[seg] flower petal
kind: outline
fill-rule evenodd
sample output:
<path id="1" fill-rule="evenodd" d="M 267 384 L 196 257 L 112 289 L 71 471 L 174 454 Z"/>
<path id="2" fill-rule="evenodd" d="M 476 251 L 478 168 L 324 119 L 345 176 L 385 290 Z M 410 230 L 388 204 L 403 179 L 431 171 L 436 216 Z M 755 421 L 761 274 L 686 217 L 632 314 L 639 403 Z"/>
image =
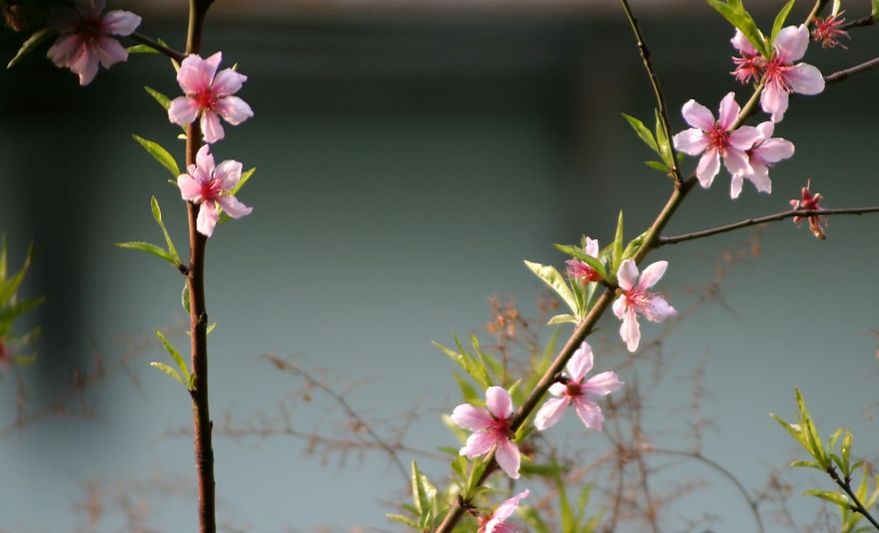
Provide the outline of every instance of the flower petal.
<path id="1" fill-rule="evenodd" d="M 586 245 L 584 250 L 587 255 L 594 257 L 598 257 L 599 251 L 600 249 L 598 240 L 586 237 Z"/>
<path id="2" fill-rule="evenodd" d="M 549 387 L 548 392 L 557 397 L 561 397 L 565 395 L 567 388 L 565 384 L 559 382 L 555 382 Z"/>
<path id="3" fill-rule="evenodd" d="M 234 219 L 238 219 L 251 213 L 252 211 L 252 207 L 246 205 L 239 201 L 236 197 L 229 195 L 222 195 L 216 200 L 227 214 Z"/>
<path id="4" fill-rule="evenodd" d="M 641 274 L 638 286 L 643 289 L 647 289 L 654 286 L 663 277 L 668 265 L 668 261 L 662 260 L 653 263 L 644 269 Z"/>
<path id="5" fill-rule="evenodd" d="M 732 175 L 730 191 L 730 196 L 733 200 L 739 197 L 742 190 L 744 180 L 741 173 L 737 173 Z"/>
<path id="6" fill-rule="evenodd" d="M 676 309 L 669 305 L 665 298 L 657 294 L 653 294 L 642 311 L 645 317 L 652 322 L 662 322 L 667 318 L 676 315 Z"/>
<path id="7" fill-rule="evenodd" d="M 756 55 L 757 51 L 743 33 L 737 29 L 734 36 L 731 40 L 733 47 L 744 55 Z"/>
<path id="8" fill-rule="evenodd" d="M 809 31 L 804 24 L 797 26 L 788 26 L 780 30 L 777 35 L 774 42 L 774 46 L 776 57 L 786 64 L 790 64 L 802 58 L 806 52 L 809 42 Z"/>
<path id="9" fill-rule="evenodd" d="M 80 37 L 76 34 L 69 34 L 65 35 L 61 35 L 49 49 L 46 56 L 53 61 L 56 66 L 61 67 L 67 67 L 80 51 L 81 47 L 84 46 Z"/>
<path id="10" fill-rule="evenodd" d="M 743 173 L 747 174 L 752 172 L 752 168 L 750 165 L 748 155 L 743 151 L 738 150 L 731 148 L 724 151 L 724 157 L 723 159 L 724 165 L 731 175 L 734 175 L 738 173 Z"/>
<path id="11" fill-rule="evenodd" d="M 587 429 L 594 429 L 600 431 L 603 429 L 603 423 L 604 417 L 598 405 L 592 401 L 584 397 L 580 397 L 574 400 L 575 411 Z"/>
<path id="12" fill-rule="evenodd" d="M 496 444 L 496 440 L 490 432 L 480 431 L 474 433 L 469 436 L 464 445 L 459 451 L 459 455 L 463 455 L 471 458 L 486 454 L 490 451 L 492 447 Z"/>
<path id="13" fill-rule="evenodd" d="M 618 286 L 625 291 L 630 290 L 638 284 L 639 271 L 636 263 L 632 259 L 627 259 L 623 261 L 618 269 L 617 276 Z"/>
<path id="14" fill-rule="evenodd" d="M 781 138 L 772 138 L 762 142 L 754 151 L 762 161 L 770 163 L 775 163 L 793 156 L 795 152 L 795 146 L 788 140 Z"/>
<path id="15" fill-rule="evenodd" d="M 215 165 L 213 156 L 210 152 L 210 145 L 202 145 L 196 155 L 196 166 L 205 173 L 208 178 L 214 173 Z"/>
<path id="16" fill-rule="evenodd" d="M 200 204 L 199 213 L 197 219 L 197 231 L 210 238 L 213 232 L 219 217 L 215 202 L 209 201 Z"/>
<path id="17" fill-rule="evenodd" d="M 213 80 L 219 61 L 215 59 L 219 52 L 206 60 L 195 54 L 188 55 L 181 63 L 181 67 L 177 74 L 177 81 L 186 94 L 193 94 L 208 90 Z"/>
<path id="18" fill-rule="evenodd" d="M 98 58 L 101 64 L 104 68 L 108 68 L 117 63 L 126 61 L 128 57 L 127 49 L 120 44 L 119 41 L 111 37 L 101 36 L 94 40 L 93 51 Z"/>
<path id="19" fill-rule="evenodd" d="M 520 476 L 519 472 L 521 459 L 518 447 L 510 439 L 504 438 L 498 440 L 495 455 L 495 460 L 504 472 L 512 479 L 518 479 Z"/>
<path id="20" fill-rule="evenodd" d="M 223 189 L 227 191 L 235 187 L 240 180 L 242 169 L 242 165 L 240 162 L 233 160 L 225 160 L 215 167 L 214 177 L 220 180 Z"/>
<path id="21" fill-rule="evenodd" d="M 825 81 L 819 69 L 809 64 L 801 63 L 794 66 L 786 72 L 785 78 L 792 88 L 793 92 L 806 95 L 814 95 L 823 92 L 825 85 Z"/>
<path id="22" fill-rule="evenodd" d="M 624 384 L 618 377 L 614 371 L 606 371 L 595 375 L 581 386 L 581 391 L 595 396 L 605 396 L 621 388 Z"/>
<path id="23" fill-rule="evenodd" d="M 212 90 L 217 96 L 222 97 L 228 96 L 234 94 L 240 90 L 243 84 L 247 80 L 247 76 L 241 74 L 230 68 L 226 68 L 218 72 L 214 78 L 212 85 Z"/>
<path id="24" fill-rule="evenodd" d="M 708 147 L 709 139 L 701 129 L 695 128 L 691 128 L 678 133 L 673 138 L 673 142 L 676 149 L 681 152 L 691 156 L 699 155 Z"/>
<path id="25" fill-rule="evenodd" d="M 119 10 L 113 10 L 104 14 L 101 20 L 101 31 L 108 34 L 112 34 L 122 36 L 127 36 L 134 32 L 141 22 L 141 17 L 129 11 Z"/>
<path id="26" fill-rule="evenodd" d="M 488 527 L 492 525 L 492 522 L 496 520 L 502 523 L 512 515 L 518 507 L 520 501 L 529 495 L 529 490 L 527 489 L 517 495 L 504 501 L 494 512 L 491 517 L 491 519 L 486 525 L 486 529 L 485 533 L 492 533 L 493 530 Z M 496 533 L 500 533 L 499 529 Z"/>
<path id="27" fill-rule="evenodd" d="M 499 419 L 507 419 L 513 412 L 512 400 L 507 390 L 498 386 L 491 386 L 486 391 L 486 404 L 490 413 L 495 417 Z"/>
<path id="28" fill-rule="evenodd" d="M 168 110 L 168 117 L 170 122 L 176 124 L 183 126 L 191 123 L 195 121 L 200 111 L 198 104 L 194 99 L 185 96 L 181 96 L 171 100 Z"/>
<path id="29" fill-rule="evenodd" d="M 701 186 L 706 189 L 710 187 L 720 168 L 720 154 L 717 150 L 712 148 L 705 151 L 702 156 L 697 166 L 696 173 Z"/>
<path id="30" fill-rule="evenodd" d="M 593 353 L 590 345 L 584 340 L 578 349 L 574 353 L 567 363 L 566 368 L 568 375 L 573 382 L 580 382 L 593 367 Z"/>
<path id="31" fill-rule="evenodd" d="M 535 416 L 534 425 L 537 430 L 543 431 L 556 424 L 562 417 L 566 408 L 570 401 L 568 398 L 562 397 L 549 398 L 538 411 Z"/>
<path id="32" fill-rule="evenodd" d="M 205 109 L 202 114 L 200 123 L 204 138 L 205 143 L 214 143 L 224 138 L 224 129 L 221 124 L 218 116 L 213 110 Z"/>
<path id="33" fill-rule="evenodd" d="M 753 173 L 744 177 L 753 183 L 758 192 L 770 194 L 772 190 L 772 183 L 768 173 L 768 166 L 761 164 L 753 164 L 752 162 Z"/>
<path id="34" fill-rule="evenodd" d="M 622 319 L 628 307 L 627 302 L 625 296 L 619 296 L 614 302 L 612 307 L 613 311 L 617 318 Z"/>
<path id="35" fill-rule="evenodd" d="M 776 123 L 782 120 L 788 107 L 788 94 L 786 90 L 777 83 L 768 83 L 761 95 L 760 101 L 762 110 L 771 115 L 771 120 Z"/>
<path id="36" fill-rule="evenodd" d="M 240 98 L 235 96 L 227 96 L 217 101 L 213 108 L 225 121 L 232 125 L 237 125 L 252 117 L 254 113 L 248 104 Z"/>
<path id="37" fill-rule="evenodd" d="M 626 343 L 628 351 L 632 352 L 636 351 L 640 342 L 640 328 L 635 311 L 635 310 L 631 308 L 627 310 L 622 319 L 622 323 L 620 329 L 620 333 L 621 339 Z"/>
<path id="38" fill-rule="evenodd" d="M 188 201 L 197 202 L 201 201 L 201 184 L 191 176 L 188 174 L 181 174 L 177 179 L 177 184 L 181 192 L 181 198 Z"/>
<path id="39" fill-rule="evenodd" d="M 489 427 L 493 421 L 489 413 L 482 409 L 467 403 L 456 406 L 451 415 L 451 420 L 457 425 L 471 431 L 478 431 Z"/>
<path id="40" fill-rule="evenodd" d="M 695 101 L 694 99 L 691 99 L 682 106 L 682 115 L 685 120 L 690 126 L 706 131 L 713 129 L 715 121 L 713 115 L 709 109 Z"/>
<path id="41" fill-rule="evenodd" d="M 69 65 L 70 70 L 79 75 L 79 82 L 81 86 L 87 85 L 93 80 L 97 73 L 99 65 L 99 57 L 87 46 L 84 45 L 79 48 L 77 55 L 73 57 Z"/>
<path id="42" fill-rule="evenodd" d="M 760 130 L 752 126 L 742 126 L 737 129 L 729 133 L 729 145 L 734 148 L 742 151 L 751 149 L 754 145 L 757 142 L 763 138 L 763 136 Z"/>
<path id="43" fill-rule="evenodd" d="M 730 127 L 735 121 L 740 111 L 740 107 L 736 101 L 734 92 L 730 92 L 720 101 L 718 123 L 723 129 L 729 129 Z"/>

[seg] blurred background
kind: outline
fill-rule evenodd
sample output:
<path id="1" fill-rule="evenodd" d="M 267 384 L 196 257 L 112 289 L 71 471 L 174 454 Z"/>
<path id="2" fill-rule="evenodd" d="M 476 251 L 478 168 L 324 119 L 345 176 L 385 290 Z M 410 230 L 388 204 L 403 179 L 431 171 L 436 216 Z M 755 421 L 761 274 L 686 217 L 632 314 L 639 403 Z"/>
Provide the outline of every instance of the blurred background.
<path id="1" fill-rule="evenodd" d="M 241 94 L 256 114 L 214 147 L 217 159 L 236 159 L 259 169 L 239 197 L 255 211 L 242 221 L 222 225 L 208 243 L 207 283 L 209 316 L 220 324 L 210 338 L 212 412 L 220 432 L 215 441 L 220 521 L 228 531 L 397 531 L 384 517 L 401 498 L 402 478 L 385 456 L 367 451 L 321 453 L 319 443 L 290 431 L 255 431 L 275 426 L 280 412 L 304 433 L 345 437 L 359 432 L 332 403 L 265 360 L 266 353 L 290 358 L 332 386 L 368 419 L 398 424 L 412 412 L 405 445 L 430 451 L 457 443 L 438 418 L 460 402 L 448 359 L 430 344 L 483 330 L 492 317 L 489 297 L 514 298 L 524 316 L 539 316 L 540 282 L 521 265 L 523 259 L 564 266 L 551 242 L 577 242 L 583 233 L 609 243 L 620 208 L 632 236 L 651 222 L 668 195 L 669 181 L 641 163 L 651 156 L 620 117 L 621 111 L 647 119 L 654 103 L 628 26 L 617 2 L 572 0 L 431 0 L 221 1 L 210 11 L 203 50 L 219 50 L 249 78 Z M 144 531 L 192 531 L 195 527 L 189 399 L 177 384 L 146 365 L 166 357 L 151 333 L 161 327 L 184 347 L 181 275 L 156 259 L 112 246 L 117 241 L 162 239 L 150 216 L 149 197 L 156 194 L 178 247 L 185 249 L 184 209 L 166 174 L 130 137 L 134 132 L 183 153 L 175 129 L 141 86 L 178 94 L 172 68 L 162 56 L 134 55 L 81 89 L 72 73 L 54 68 L 41 52 L 0 75 L 0 230 L 9 240 L 13 267 L 33 240 L 37 250 L 24 295 L 45 295 L 48 301 L 21 324 L 42 326 L 38 363 L 0 376 L 0 531 L 127 531 L 137 522 Z M 767 414 L 794 415 L 793 387 L 802 387 L 823 432 L 844 424 L 855 432 L 855 453 L 872 456 L 879 433 L 870 415 L 877 389 L 879 217 L 833 218 L 822 243 L 786 220 L 760 233 L 740 232 L 662 249 L 652 256 L 671 262 L 661 288 L 680 310 L 698 300 L 724 260 L 749 250 L 714 288 L 721 297 L 680 322 L 662 341 L 662 378 L 651 382 L 643 420 L 657 445 L 689 449 L 693 369 L 704 368 L 702 450 L 755 491 L 799 452 Z M 868 72 L 814 97 L 796 98 L 776 134 L 794 141 L 798 155 L 773 170 L 774 194 L 761 196 L 747 183 L 740 199 L 730 202 L 725 171 L 710 190 L 695 190 L 668 229 L 683 233 L 785 209 L 809 177 L 830 208 L 877 204 L 875 92 L 878 72 Z M 722 95 L 734 89 L 743 103 L 750 93 L 733 81 L 729 26 L 701 1 L 634 1 L 678 130 L 685 128 L 677 110 L 690 97 L 715 110 Z M 663 531 L 752 531 L 753 520 L 729 483 L 697 465 L 681 464 L 664 470 L 656 491 L 673 493 L 684 480 L 704 479 L 698 490 L 662 509 Z M 109 2 L 143 15 L 141 30 L 181 49 L 185 31 L 184 1 Z M 855 29 L 848 50 L 811 48 L 807 60 L 827 73 L 877 55 L 879 30 Z M 824 482 L 819 476 L 796 471 L 791 513 L 802 524 L 814 519 L 819 505 L 797 492 Z M 607 443 L 568 419 L 559 434 L 580 448 Z M 595 343 L 619 354 L 616 319 L 606 316 Z M 629 382 L 653 375 L 657 366 L 645 358 L 623 374 Z M 25 36 L 4 31 L 0 56 L 12 57 Z M 754 15 L 765 28 L 783 2 L 772 0 Z M 444 462 L 418 458 L 435 481 L 444 479 Z M 867 1 L 845 3 L 853 19 L 867 14 Z M 778 517 L 766 519 L 769 531 L 790 531 Z M 808 6 L 802 1 L 791 17 L 802 21 Z M 645 325 L 645 343 L 663 328 Z M 596 347 L 596 369 L 610 368 Z M 717 517 L 709 527 L 694 525 L 706 515 Z"/>

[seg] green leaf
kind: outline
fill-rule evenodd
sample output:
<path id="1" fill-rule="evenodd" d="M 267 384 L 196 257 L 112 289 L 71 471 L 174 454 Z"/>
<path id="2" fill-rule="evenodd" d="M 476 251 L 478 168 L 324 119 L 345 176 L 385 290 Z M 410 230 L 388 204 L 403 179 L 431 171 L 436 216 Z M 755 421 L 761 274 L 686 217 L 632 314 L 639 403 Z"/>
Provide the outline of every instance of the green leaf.
<path id="1" fill-rule="evenodd" d="M 166 374 L 177 381 L 181 384 L 188 389 L 189 385 L 180 375 L 174 368 L 167 364 L 162 362 L 150 362 L 149 365 Z"/>
<path id="2" fill-rule="evenodd" d="M 243 172 L 241 175 L 239 182 L 231 189 L 230 194 L 232 195 L 236 195 L 250 179 L 255 172 L 257 168 L 253 167 Z"/>
<path id="3" fill-rule="evenodd" d="M 181 295 L 181 302 L 182 306 L 187 313 L 190 313 L 190 301 L 189 288 L 188 283 L 184 283 Z"/>
<path id="4" fill-rule="evenodd" d="M 175 178 L 181 174 L 179 167 L 175 159 L 166 149 L 156 142 L 149 140 L 135 134 L 131 137 L 142 146 L 149 154 L 172 174 Z"/>
<path id="5" fill-rule="evenodd" d="M 623 113 L 622 114 L 623 118 L 625 119 L 637 135 L 649 148 L 658 154 L 660 153 L 655 137 L 645 125 L 643 122 L 633 116 Z"/>
<path id="6" fill-rule="evenodd" d="M 628 243 L 623 253 L 623 260 L 633 257 L 637 253 L 641 246 L 649 230 L 644 232 L 634 239 Z"/>
<path id="7" fill-rule="evenodd" d="M 19 300 L 12 304 L 1 309 L 0 310 L 0 323 L 11 321 L 27 311 L 41 305 L 44 301 L 44 297 L 40 297 L 36 298 L 32 298 Z"/>
<path id="8" fill-rule="evenodd" d="M 387 519 L 394 522 L 400 523 L 414 529 L 418 530 L 418 524 L 412 519 L 404 515 L 388 513 L 386 516 Z"/>
<path id="9" fill-rule="evenodd" d="M 169 254 L 178 266 L 181 265 L 181 261 L 175 246 L 163 222 L 161 210 L 158 202 L 154 195 L 151 198 L 151 208 L 154 219 L 162 231 L 164 236 Z"/>
<path id="10" fill-rule="evenodd" d="M 579 324 L 579 321 L 573 315 L 569 314 L 560 314 L 552 317 L 546 324 L 551 326 L 555 325 L 559 325 L 568 323 L 575 324 Z"/>
<path id="11" fill-rule="evenodd" d="M 22 59 L 50 37 L 56 34 L 55 30 L 47 28 L 33 33 L 22 45 L 14 57 L 9 62 L 6 69 L 10 69 L 18 63 Z"/>
<path id="12" fill-rule="evenodd" d="M 177 268 L 179 267 L 179 261 L 170 255 L 167 251 L 156 245 L 145 242 L 134 241 L 130 242 L 113 243 L 116 246 L 122 248 L 142 251 L 156 256 L 168 262 Z"/>
<path id="13" fill-rule="evenodd" d="M 8 263 L 8 257 L 6 237 L 4 234 L 0 239 L 0 284 L 6 280 Z"/>
<path id="14" fill-rule="evenodd" d="M 127 47 L 127 52 L 130 54 L 159 54 L 159 52 L 152 47 L 148 45 L 144 44 L 138 44 Z"/>
<path id="15" fill-rule="evenodd" d="M 434 341 L 433 345 L 448 356 L 455 362 L 483 388 L 487 388 L 492 385 L 490 378 L 485 368 L 474 360 L 466 351 L 456 337 L 455 341 L 459 351 L 454 350 Z"/>
<path id="16" fill-rule="evenodd" d="M 169 97 L 158 91 L 148 86 L 145 86 L 144 89 L 155 101 L 161 105 L 163 109 L 167 110 L 170 105 L 170 101 Z"/>
<path id="17" fill-rule="evenodd" d="M 834 0 L 832 7 L 832 9 L 831 14 L 835 16 L 836 15 L 840 12 L 842 4 L 842 0 Z"/>
<path id="18" fill-rule="evenodd" d="M 479 400 L 481 395 L 472 386 L 466 378 L 457 372 L 453 371 L 453 377 L 458 385 L 460 391 L 465 402 L 469 402 L 472 400 Z"/>
<path id="19" fill-rule="evenodd" d="M 550 533 L 551 531 L 547 525 L 540 516 L 540 515 L 534 507 L 528 506 L 520 509 L 520 512 L 523 519 L 529 526 L 534 529 L 535 533 Z"/>
<path id="20" fill-rule="evenodd" d="M 582 247 L 554 243 L 553 246 L 560 251 L 586 263 L 600 274 L 606 280 L 608 276 L 604 265 L 599 258 L 594 257 L 586 253 Z"/>
<path id="21" fill-rule="evenodd" d="M 778 33 L 782 28 L 789 14 L 795 3 L 795 0 L 789 0 L 777 15 L 774 21 L 770 38 L 770 46 L 773 44 Z"/>
<path id="22" fill-rule="evenodd" d="M 649 160 L 644 163 L 648 167 L 659 171 L 665 174 L 669 173 L 671 171 L 666 164 L 662 162 L 653 160 Z"/>
<path id="23" fill-rule="evenodd" d="M 875 19 L 879 18 L 879 0 L 871 0 L 871 14 L 874 19 Z"/>
<path id="24" fill-rule="evenodd" d="M 833 503 L 843 508 L 850 508 L 851 503 L 847 496 L 843 494 L 819 489 L 811 489 L 803 492 L 804 495 L 816 497 Z"/>
<path id="25" fill-rule="evenodd" d="M 810 468 L 815 468 L 823 471 L 823 469 L 817 462 L 809 460 L 795 460 L 790 463 L 790 467 L 799 468 L 803 467 Z"/>
<path id="26" fill-rule="evenodd" d="M 658 110 L 654 108 L 655 122 L 655 130 L 658 148 L 657 151 L 668 169 L 673 168 L 675 163 L 674 158 L 672 155 L 672 148 L 663 126 L 663 122 Z"/>
<path id="27" fill-rule="evenodd" d="M 184 359 L 178 350 L 171 344 L 160 330 L 156 330 L 155 334 L 159 339 L 165 349 L 176 364 L 182 375 L 188 384 L 191 380 L 190 372 Z"/>
<path id="28" fill-rule="evenodd" d="M 29 269 L 33 257 L 34 247 L 32 243 L 29 247 L 21 268 L 12 277 L 7 280 L 5 279 L 6 261 L 6 255 L 5 242 L 4 240 L 3 263 L 2 268 L 4 271 L 4 275 L 0 282 L 0 305 L 4 305 L 11 300 L 24 280 Z"/>
<path id="29" fill-rule="evenodd" d="M 612 272 L 615 274 L 618 270 L 623 258 L 624 222 L 623 211 L 620 211 L 614 240 L 612 244 Z"/>
<path id="30" fill-rule="evenodd" d="M 803 439 L 802 430 L 800 427 L 796 426 L 787 422 L 783 419 L 773 413 L 769 413 L 769 416 L 778 423 L 798 442 L 802 445 L 805 446 Z"/>
<path id="31" fill-rule="evenodd" d="M 844 474 L 848 474 L 851 472 L 850 463 L 850 455 L 853 436 L 850 431 L 846 431 L 843 437 L 841 446 L 840 450 L 841 454 L 841 458 L 846 467 L 844 470 Z"/>
<path id="32" fill-rule="evenodd" d="M 411 487 L 412 497 L 415 508 L 420 516 L 427 505 L 427 500 L 423 485 L 421 484 L 420 475 L 416 462 L 412 460 L 411 467 L 410 483 Z"/>
<path id="33" fill-rule="evenodd" d="M 769 57 L 771 53 L 764 37 L 751 16 L 745 9 L 741 0 L 707 0 L 708 4 L 712 7 L 722 16 L 735 27 L 740 30 L 757 50 L 765 57 Z"/>
<path id="34" fill-rule="evenodd" d="M 525 260 L 524 263 L 528 269 L 532 271 L 535 275 L 546 283 L 551 289 L 557 293 L 575 315 L 579 313 L 577 302 L 573 293 L 561 274 L 552 266 L 543 265 Z"/>

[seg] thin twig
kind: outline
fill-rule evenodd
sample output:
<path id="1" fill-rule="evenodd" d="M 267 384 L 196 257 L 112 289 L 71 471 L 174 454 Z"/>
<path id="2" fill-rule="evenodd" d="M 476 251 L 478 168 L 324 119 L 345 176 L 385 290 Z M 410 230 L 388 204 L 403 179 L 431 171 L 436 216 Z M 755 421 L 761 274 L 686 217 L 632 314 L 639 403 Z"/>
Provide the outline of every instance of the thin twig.
<path id="1" fill-rule="evenodd" d="M 853 28 L 873 25 L 876 21 L 876 17 L 871 14 L 862 18 L 854 20 L 845 24 L 841 25 L 839 29 L 843 30 L 847 30 Z"/>
<path id="2" fill-rule="evenodd" d="M 860 215 L 879 211 L 879 205 L 870 207 L 811 210 L 789 210 L 761 217 L 748 219 L 735 223 L 699 231 L 670 237 L 660 237 L 656 242 L 656 247 L 707 237 L 751 226 L 797 217 L 841 215 Z"/>
<path id="3" fill-rule="evenodd" d="M 853 74 L 854 74 L 868 70 L 879 65 L 879 57 L 877 57 L 849 68 L 838 71 L 824 77 L 826 84 L 834 83 L 843 81 Z"/>
<path id="4" fill-rule="evenodd" d="M 827 471 L 827 472 L 837 485 L 844 490 L 852 502 L 851 506 L 852 510 L 861 514 L 865 518 L 879 531 L 879 522 L 869 512 L 864 506 L 855 493 L 851 488 L 850 479 L 841 479 L 834 468 L 831 466 Z"/>

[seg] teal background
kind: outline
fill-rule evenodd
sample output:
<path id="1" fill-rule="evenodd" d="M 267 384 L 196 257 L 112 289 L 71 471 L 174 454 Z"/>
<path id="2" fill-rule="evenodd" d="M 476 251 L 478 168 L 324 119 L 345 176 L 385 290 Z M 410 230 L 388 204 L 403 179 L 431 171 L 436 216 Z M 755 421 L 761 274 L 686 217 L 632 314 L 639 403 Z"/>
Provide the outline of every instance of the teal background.
<path id="1" fill-rule="evenodd" d="M 297 428 L 344 435 L 344 418 L 320 402 L 302 403 L 300 383 L 272 369 L 261 354 L 294 355 L 305 368 L 331 368 L 330 384 L 362 382 L 347 398 L 370 417 L 389 418 L 414 408 L 420 412 L 406 443 L 426 449 L 455 443 L 437 418 L 459 402 L 448 360 L 429 344 L 480 329 L 489 317 L 488 296 L 513 296 L 531 316 L 541 287 L 520 260 L 562 264 L 551 242 L 575 242 L 583 232 L 608 242 L 619 208 L 633 234 L 651 221 L 668 194 L 669 182 L 640 163 L 649 156 L 618 113 L 650 116 L 653 101 L 625 20 L 616 10 L 527 11 L 485 8 L 460 11 L 352 10 L 235 17 L 220 4 L 209 23 L 204 49 L 220 51 L 250 77 L 242 93 L 256 114 L 215 147 L 217 160 L 232 158 L 259 169 L 239 198 L 255 208 L 251 217 L 220 227 L 208 244 L 208 312 L 220 325 L 210 338 L 213 418 L 255 423 L 286 400 Z M 93 366 L 98 353 L 108 365 L 133 352 L 132 343 L 185 319 L 179 304 L 181 276 L 158 260 L 112 247 L 113 241 L 161 239 L 149 214 L 149 196 L 157 195 L 179 247 L 184 247 L 184 212 L 166 174 L 128 137 L 134 132 L 182 150 L 161 110 L 140 89 L 145 83 L 173 96 L 173 72 L 161 57 L 134 56 L 81 90 L 72 76 L 36 56 L 0 76 L 0 224 L 17 262 L 32 239 L 38 250 L 25 293 L 47 295 L 47 303 L 28 320 L 43 327 L 39 364 L 22 371 L 34 407 L 60 397 L 69 407 L 69 373 Z M 766 413 L 793 414 L 793 387 L 802 387 L 823 431 L 843 424 L 855 430 L 856 452 L 872 457 L 879 432 L 862 411 L 876 400 L 877 298 L 875 216 L 832 219 L 824 243 L 786 222 L 770 226 L 762 236 L 762 253 L 733 270 L 721 286 L 727 307 L 712 305 L 682 323 L 664 343 L 664 378 L 648 392 L 646 423 L 664 447 L 689 447 L 686 423 L 690 370 L 704 363 L 709 396 L 702 405 L 715 426 L 705 434 L 704 452 L 737 474 L 749 488 L 761 488 L 771 470 L 800 455 Z M 190 403 L 178 385 L 145 365 L 164 356 L 154 345 L 87 389 L 88 420 L 53 415 L 0 437 L 0 531 L 89 531 L 80 503 L 87 480 L 100 480 L 109 493 L 122 484 L 148 502 L 148 525 L 161 531 L 191 531 L 195 527 L 189 439 L 165 435 L 188 424 Z M 398 530 L 383 519 L 402 487 L 397 471 L 378 455 L 321 461 L 298 439 L 279 437 L 233 439 L 220 436 L 215 441 L 221 522 L 250 531 Z M 877 204 L 874 71 L 812 97 L 796 99 L 777 133 L 797 143 L 797 156 L 773 171 L 774 193 L 764 197 L 747 184 L 740 200 L 730 201 L 724 172 L 710 191 L 695 190 L 668 229 L 675 234 L 785 209 L 809 177 L 831 207 Z M 726 90 L 748 97 L 729 75 L 729 29 L 710 9 L 695 1 L 689 6 L 647 11 L 642 20 L 677 128 L 684 128 L 676 110 L 691 97 L 714 109 Z M 700 477 L 711 483 L 663 512 L 663 531 L 688 531 L 687 520 L 708 512 L 721 518 L 711 531 L 751 531 L 751 516 L 724 482 L 695 465 L 663 470 L 657 491 L 672 492 L 681 481 Z M 712 279 L 717 256 L 748 242 L 749 234 L 735 233 L 654 252 L 671 263 L 661 288 L 681 310 L 694 300 L 692 289 Z M 826 72 L 875 56 L 876 30 L 858 29 L 849 51 L 812 49 L 807 58 Z M 605 446 L 604 439 L 565 420 L 557 437 L 578 447 Z M 182 18 L 165 14 L 141 29 L 172 40 L 184 30 Z M 15 417 L 15 380 L 7 374 L 0 381 L 0 424 Z M 818 505 L 794 493 L 796 517 L 810 520 Z M 614 342 L 618 322 L 607 316 L 598 335 Z M 804 488 L 820 483 L 820 477 L 801 471 L 791 477 Z M 117 509 L 102 523 L 101 532 L 123 528 Z M 3 58 L 13 54 L 20 37 L 4 33 Z M 433 478 L 442 479 L 444 466 L 425 462 Z M 653 368 L 647 363 L 636 371 L 646 378 Z M 645 340 L 661 330 L 647 324 Z M 770 531 L 788 530 L 769 520 Z"/>

